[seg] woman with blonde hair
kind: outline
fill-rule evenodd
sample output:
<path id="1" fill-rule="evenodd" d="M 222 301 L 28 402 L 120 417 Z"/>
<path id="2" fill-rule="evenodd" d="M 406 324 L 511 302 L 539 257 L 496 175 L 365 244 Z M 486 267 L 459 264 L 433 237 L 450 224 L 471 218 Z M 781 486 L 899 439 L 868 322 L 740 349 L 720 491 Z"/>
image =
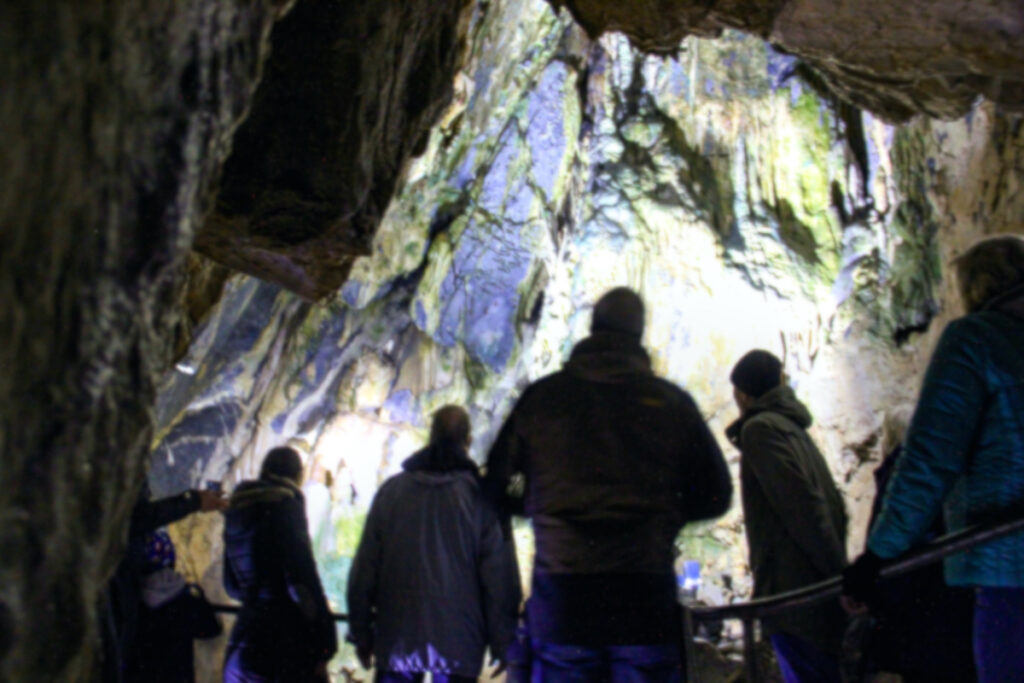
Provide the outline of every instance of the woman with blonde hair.
<path id="1" fill-rule="evenodd" d="M 844 594 L 865 603 L 875 594 L 880 561 L 895 558 L 922 542 L 943 507 L 949 531 L 1021 513 L 1024 505 L 1024 240 L 1015 235 L 1003 235 L 978 242 L 954 262 L 958 285 L 967 314 L 951 322 L 943 332 L 928 367 L 915 413 L 882 503 L 881 512 L 869 535 L 866 552 L 844 573 Z M 974 630 L 974 655 L 979 682 L 1024 680 L 1024 564 L 1024 532 L 984 544 L 945 560 L 945 579 L 949 585 L 975 587 Z"/>

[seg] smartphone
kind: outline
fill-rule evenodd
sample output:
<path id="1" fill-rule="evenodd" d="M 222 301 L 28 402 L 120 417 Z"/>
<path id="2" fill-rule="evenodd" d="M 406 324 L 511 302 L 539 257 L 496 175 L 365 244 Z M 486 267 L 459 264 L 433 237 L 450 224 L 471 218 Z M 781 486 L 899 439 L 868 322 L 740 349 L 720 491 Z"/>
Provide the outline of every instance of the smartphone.
<path id="1" fill-rule="evenodd" d="M 222 482 L 218 480 L 207 480 L 205 487 L 207 491 L 222 492 Z"/>

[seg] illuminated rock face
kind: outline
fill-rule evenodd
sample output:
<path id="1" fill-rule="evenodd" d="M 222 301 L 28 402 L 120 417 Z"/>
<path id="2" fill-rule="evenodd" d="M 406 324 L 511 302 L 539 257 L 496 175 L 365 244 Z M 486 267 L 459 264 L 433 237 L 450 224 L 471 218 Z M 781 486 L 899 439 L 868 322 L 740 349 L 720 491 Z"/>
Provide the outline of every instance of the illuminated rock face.
<path id="1" fill-rule="evenodd" d="M 1024 11 L 1016 0 L 983 0 L 967 3 L 873 0 L 638 0 L 628 3 L 615 0 L 550 0 L 555 7 L 567 6 L 582 25 L 595 35 L 607 31 L 622 31 L 644 49 L 672 54 L 685 35 L 715 36 L 728 29 L 739 29 L 761 37 L 810 64 L 832 89 L 854 102 L 892 120 L 905 120 L 918 111 L 946 119 L 965 115 L 979 94 L 1011 110 L 1020 111 L 1024 103 L 1024 82 L 1020 75 L 1024 60 Z"/>
<path id="2" fill-rule="evenodd" d="M 981 232 L 1005 229 L 1019 207 L 1015 164 L 1022 148 L 1019 131 L 987 105 L 960 122 L 895 127 L 824 99 L 791 72 L 795 62 L 757 40 L 732 31 L 715 40 L 685 39 L 678 60 L 642 56 L 618 35 L 591 42 L 571 21 L 537 2 L 491 2 L 489 12 L 474 18 L 467 62 L 456 80 L 455 102 L 443 115 L 422 156 L 413 162 L 374 239 L 371 255 L 358 260 L 338 294 L 317 305 L 255 278 L 234 278 L 185 359 L 166 379 L 158 410 L 161 429 L 150 472 L 158 488 L 169 492 L 205 479 L 252 477 L 268 447 L 292 442 L 332 474 L 334 540 L 319 555 L 330 592 L 339 599 L 363 513 L 378 485 L 424 442 L 430 412 L 449 401 L 468 406 L 475 424 L 474 456 L 481 460 L 497 428 L 525 384 L 559 367 L 575 341 L 586 335 L 592 302 L 611 285 L 627 284 L 642 292 L 650 311 L 645 339 L 657 371 L 693 392 L 717 435 L 735 415 L 727 373 L 741 353 L 758 346 L 785 356 L 791 380 L 818 420 L 814 430 L 853 513 L 851 547 L 860 547 L 883 414 L 912 402 L 924 355 L 941 323 L 952 314 L 944 268 L 950 254 Z M 741 517 L 736 508 L 719 523 L 689 532 L 679 541 L 682 557 L 701 560 L 710 584 L 748 591 Z M 215 596 L 219 590 L 218 528 L 199 519 L 178 534 L 198 560 L 192 570 Z M 1000 178 L 996 189 L 980 178 Z"/>
<path id="3" fill-rule="evenodd" d="M 587 326 L 587 306 L 608 284 L 634 284 L 653 304 L 648 341 L 660 371 L 693 390 L 719 431 L 731 411 L 723 374 L 737 354 L 754 344 L 785 351 L 792 376 L 819 417 L 818 435 L 856 503 L 882 410 L 910 400 L 924 350 L 950 310 L 942 265 L 975 234 L 1015 227 L 1021 213 L 1021 128 L 986 105 L 951 124 L 920 122 L 896 131 L 840 107 L 835 114 L 798 80 L 783 78 L 792 61 L 732 32 L 717 43 L 688 41 L 677 62 L 641 58 L 618 37 L 594 45 L 537 1 L 338 3 L 345 21 L 311 26 L 355 33 L 366 45 L 295 39 L 316 0 L 184 0 L 173 3 L 7 3 L 1 10 L 2 144 L 0 382 L 0 679 L 76 680 L 87 670 L 98 590 L 116 561 L 145 455 L 154 443 L 153 480 L 163 490 L 252 471 L 265 448 L 295 437 L 335 472 L 336 548 L 327 565 L 335 588 L 358 533 L 360 512 L 376 486 L 422 440 L 428 412 L 448 400 L 470 404 L 477 423 L 479 457 L 521 386 L 557 365 Z M 793 2 L 720 2 L 704 18 L 761 35 L 809 59 L 828 86 L 895 119 L 915 110 L 959 116 L 977 91 L 1009 108 L 1016 103 L 1019 45 L 1017 3 L 831 3 Z M 272 285 L 236 277 L 182 361 L 183 370 L 164 379 L 152 439 L 156 383 L 219 294 L 226 270 L 188 252 L 195 242 L 204 254 L 310 297 L 333 293 L 351 266 L 354 276 L 335 297 L 315 306 Z M 677 1 L 603 4 L 627 9 L 628 30 L 642 46 L 663 51 L 679 48 Z M 712 576 L 730 570 L 743 588 L 736 516 L 686 541 L 685 555 L 709 559 Z M 192 519 L 181 535 L 191 545 L 183 569 L 216 586 L 217 528 Z M 311 98 L 317 139 L 302 139 L 303 113 L 274 107 L 310 81 L 341 101 Z M 595 3 L 573 3 L 579 20 L 594 31 L 614 25 Z M 849 28 L 850 46 L 805 28 L 834 20 Z M 948 50 L 930 44 L 951 8 L 958 12 Z M 424 134 L 448 100 L 458 64 L 453 105 L 429 135 Z M 303 163 L 275 174 L 291 147 Z M 427 149 L 400 183 L 408 158 L 427 141 Z M 212 204 L 229 155 L 221 202 Z M 916 23 L 906 31 L 889 5 Z M 466 59 L 457 55 L 467 36 L 474 48 Z M 272 33 L 290 17 L 292 36 Z M 251 187 L 268 193 L 244 206 Z"/>

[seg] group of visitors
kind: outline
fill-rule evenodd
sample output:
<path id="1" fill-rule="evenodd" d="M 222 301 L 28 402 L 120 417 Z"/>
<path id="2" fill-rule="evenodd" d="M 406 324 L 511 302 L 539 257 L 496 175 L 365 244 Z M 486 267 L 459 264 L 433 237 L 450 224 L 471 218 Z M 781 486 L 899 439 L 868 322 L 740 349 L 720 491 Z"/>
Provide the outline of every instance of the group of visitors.
<path id="1" fill-rule="evenodd" d="M 642 300 L 634 291 L 618 287 L 594 305 L 590 335 L 574 347 L 563 369 L 527 386 L 502 426 L 482 472 L 468 455 L 472 431 L 464 408 L 448 405 L 434 413 L 428 445 L 402 463 L 402 472 L 383 483 L 371 505 L 348 581 L 349 637 L 363 666 L 376 669 L 377 681 L 474 681 L 489 651 L 495 671 L 520 681 L 683 681 L 681 616 L 674 568 L 676 536 L 687 523 L 720 517 L 731 507 L 732 481 L 725 459 L 693 396 L 655 374 L 641 342 L 646 314 Z M 896 438 L 878 473 L 878 493 L 865 552 L 847 565 L 847 511 L 825 459 L 808 434 L 813 416 L 787 384 L 781 359 L 757 349 L 740 358 L 729 375 L 740 415 L 724 434 L 740 451 L 740 487 L 755 598 L 779 594 L 843 574 L 844 599 L 764 619 L 762 634 L 771 644 L 786 682 L 839 682 L 843 631 L 865 633 L 866 668 L 901 672 L 908 681 L 1020 681 L 1024 673 L 1024 533 L 996 540 L 946 560 L 945 575 L 928 568 L 897 585 L 878 581 L 881 566 L 945 531 L 1002 518 L 1024 506 L 1024 240 L 1008 236 L 981 241 L 954 263 L 966 314 L 948 325 L 938 343 L 904 439 Z M 124 574 L 150 577 L 130 587 L 153 609 L 191 615 L 203 596 L 174 573 L 167 538 L 150 532 L 194 510 L 225 509 L 224 586 L 242 605 L 228 644 L 224 677 L 229 682 L 327 681 L 326 664 L 337 648 L 334 625 L 315 566 L 301 490 L 302 460 L 291 448 L 275 448 L 267 455 L 258 480 L 242 483 L 227 501 L 192 491 L 164 512 L 133 515 L 132 538 L 144 539 L 147 566 Z M 536 548 L 528 599 L 523 607 L 511 523 L 513 515 L 531 519 Z M 189 639 L 217 632 L 205 617 L 191 616 L 196 626 Z M 859 618 L 854 630 L 842 608 Z"/>

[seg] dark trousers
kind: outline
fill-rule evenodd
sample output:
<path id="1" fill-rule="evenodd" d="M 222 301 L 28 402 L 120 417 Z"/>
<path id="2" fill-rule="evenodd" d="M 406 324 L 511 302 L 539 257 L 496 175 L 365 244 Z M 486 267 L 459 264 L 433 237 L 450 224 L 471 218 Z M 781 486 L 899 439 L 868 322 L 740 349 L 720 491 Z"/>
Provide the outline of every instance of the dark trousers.
<path id="1" fill-rule="evenodd" d="M 974 618 L 974 646 L 976 667 L 979 683 L 1007 683 L 1013 681 L 1024 681 L 1024 593 L 1024 588 L 992 588 L 982 587 L 977 589 Z"/>
<path id="2" fill-rule="evenodd" d="M 785 683 L 841 683 L 837 658 L 821 650 L 800 638 L 787 633 L 776 633 L 770 638 Z"/>
<path id="3" fill-rule="evenodd" d="M 531 683 L 680 683 L 682 679 L 681 657 L 678 645 L 660 644 L 592 647 L 547 643 L 535 639 L 532 643 Z"/>
<path id="4" fill-rule="evenodd" d="M 375 683 L 422 683 L 425 676 L 425 672 L 408 672 L 378 671 L 375 677 Z M 478 678 L 457 675 L 436 673 L 431 673 L 432 683 L 475 683 Z"/>
<path id="5" fill-rule="evenodd" d="M 223 674 L 223 683 L 326 683 L 325 679 L 318 677 L 315 673 L 316 663 L 296 660 L 290 661 L 282 657 L 272 657 L 273 653 L 253 652 L 244 648 L 228 648 Z"/>

